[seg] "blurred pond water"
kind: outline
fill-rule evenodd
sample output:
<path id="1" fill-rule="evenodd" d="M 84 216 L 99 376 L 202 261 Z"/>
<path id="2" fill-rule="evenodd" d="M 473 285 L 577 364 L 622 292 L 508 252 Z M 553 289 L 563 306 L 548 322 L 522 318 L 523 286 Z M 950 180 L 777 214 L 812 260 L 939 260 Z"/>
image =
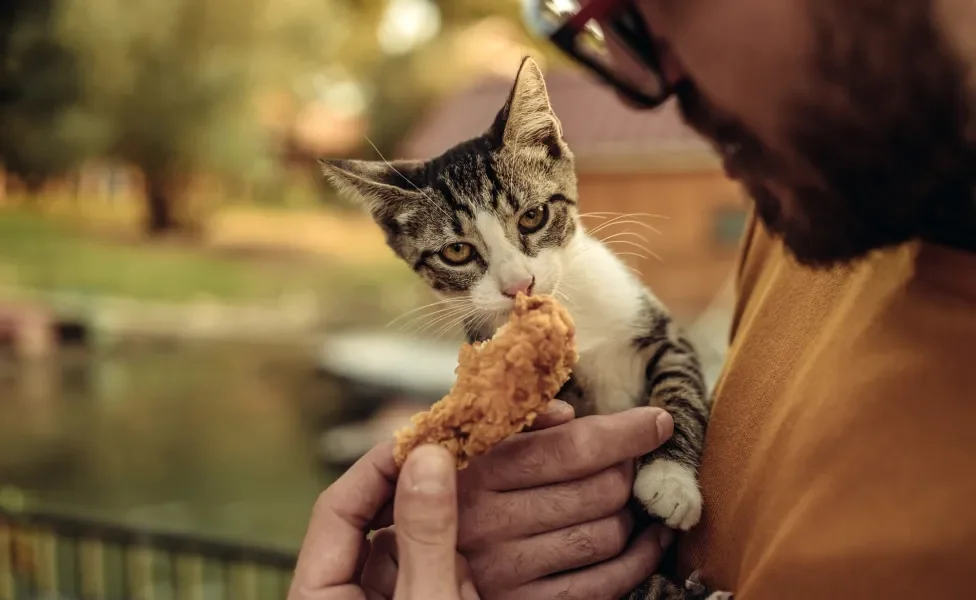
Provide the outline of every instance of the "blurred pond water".
<path id="1" fill-rule="evenodd" d="M 337 403 L 336 394 L 314 376 L 313 348 L 227 345 L 170 345 L 145 343 L 98 352 L 68 351 L 55 361 L 26 364 L 0 358 L 0 504 L 38 507 L 121 523 L 297 550 L 315 497 L 336 476 L 322 468 L 315 455 L 316 437 Z"/>

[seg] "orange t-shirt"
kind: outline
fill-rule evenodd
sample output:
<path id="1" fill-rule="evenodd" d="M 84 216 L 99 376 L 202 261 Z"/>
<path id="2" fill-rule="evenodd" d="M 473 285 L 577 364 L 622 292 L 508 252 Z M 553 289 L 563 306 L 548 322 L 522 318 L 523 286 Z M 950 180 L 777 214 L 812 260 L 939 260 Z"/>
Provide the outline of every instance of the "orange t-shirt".
<path id="1" fill-rule="evenodd" d="M 677 546 L 679 577 L 699 568 L 707 586 L 736 593 L 736 600 L 891 599 L 976 598 L 976 254 L 915 242 L 877 253 L 851 267 L 818 272 L 800 267 L 755 219 L 746 233 L 738 274 L 737 299 L 726 366 L 717 386 L 701 472 L 705 509 L 703 519 Z"/>

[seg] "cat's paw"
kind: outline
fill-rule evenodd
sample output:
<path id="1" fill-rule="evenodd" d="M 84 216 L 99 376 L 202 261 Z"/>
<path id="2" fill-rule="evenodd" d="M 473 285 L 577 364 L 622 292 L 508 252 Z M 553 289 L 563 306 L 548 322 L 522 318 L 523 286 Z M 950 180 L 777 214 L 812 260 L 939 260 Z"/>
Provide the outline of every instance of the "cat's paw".
<path id="1" fill-rule="evenodd" d="M 639 469 L 633 487 L 634 496 L 640 501 L 648 512 L 662 518 L 669 527 L 686 531 L 697 524 L 702 514 L 703 501 L 694 471 L 682 464 L 671 460 L 657 459 Z"/>
<path id="2" fill-rule="evenodd" d="M 734 600 L 734 593 L 723 591 L 709 591 L 701 582 L 701 571 L 696 569 L 686 581 L 684 587 L 685 593 L 684 597 L 689 599 L 716 600 Z"/>

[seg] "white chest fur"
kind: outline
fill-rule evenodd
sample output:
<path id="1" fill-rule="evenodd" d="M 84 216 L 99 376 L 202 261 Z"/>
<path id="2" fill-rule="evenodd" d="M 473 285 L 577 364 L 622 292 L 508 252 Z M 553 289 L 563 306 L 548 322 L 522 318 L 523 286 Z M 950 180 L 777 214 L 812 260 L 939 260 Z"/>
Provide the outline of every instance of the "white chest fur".
<path id="1" fill-rule="evenodd" d="M 623 411 L 634 407 L 640 402 L 644 392 L 645 383 L 644 372 L 646 358 L 640 355 L 632 345 L 609 344 L 593 348 L 581 354 L 575 373 L 597 413 L 604 414 Z"/>
<path id="2" fill-rule="evenodd" d="M 580 235 L 574 244 L 573 257 L 565 267 L 566 293 L 569 298 L 565 303 L 576 324 L 580 358 L 574 372 L 597 413 L 617 412 L 631 408 L 641 401 L 645 386 L 645 370 L 648 358 L 647 353 L 639 350 L 634 343 L 635 338 L 646 334 L 646 316 L 648 292 L 628 268 L 603 245 L 584 235 Z"/>

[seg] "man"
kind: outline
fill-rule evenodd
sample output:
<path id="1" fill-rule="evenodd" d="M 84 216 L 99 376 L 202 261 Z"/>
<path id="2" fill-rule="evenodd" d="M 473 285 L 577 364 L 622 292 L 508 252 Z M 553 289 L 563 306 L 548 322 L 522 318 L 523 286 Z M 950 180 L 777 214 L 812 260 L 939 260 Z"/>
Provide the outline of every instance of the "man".
<path id="1" fill-rule="evenodd" d="M 532 25 L 544 25 L 554 42 L 639 108 L 650 109 L 673 97 L 690 125 L 716 145 L 730 174 L 754 199 L 755 215 L 743 239 L 730 351 L 716 392 L 700 476 L 706 508 L 702 521 L 676 544 L 676 582 L 697 571 L 706 587 L 733 591 L 737 600 L 966 597 L 973 594 L 972 565 L 976 564 L 976 481 L 970 464 L 976 453 L 976 369 L 969 353 L 976 345 L 976 120 L 976 1 L 961 0 L 593 0 L 554 21 L 546 17 L 541 0 L 526 7 Z M 531 498 L 554 493 L 553 462 L 540 458 L 531 468 L 552 471 L 540 488 L 523 487 L 520 503 L 497 504 L 484 473 L 502 478 L 529 465 L 503 463 L 490 456 L 469 481 L 460 481 L 459 544 L 482 598 L 618 598 L 605 567 L 631 551 L 624 541 L 633 523 L 623 514 L 596 518 L 632 474 L 622 465 L 613 481 L 604 471 L 564 473 L 565 504 L 541 511 Z M 525 453 L 552 439 L 571 439 L 603 453 L 602 444 L 637 447 L 609 416 L 575 420 L 513 440 Z M 598 23 L 605 37 L 605 51 L 583 43 L 586 22 Z M 604 494 L 590 503 L 576 503 L 600 477 Z M 556 580 L 565 583 L 560 593 L 525 587 Z M 507 525 L 506 535 L 484 536 L 485 522 Z M 566 542 L 532 546 L 541 534 Z"/>

